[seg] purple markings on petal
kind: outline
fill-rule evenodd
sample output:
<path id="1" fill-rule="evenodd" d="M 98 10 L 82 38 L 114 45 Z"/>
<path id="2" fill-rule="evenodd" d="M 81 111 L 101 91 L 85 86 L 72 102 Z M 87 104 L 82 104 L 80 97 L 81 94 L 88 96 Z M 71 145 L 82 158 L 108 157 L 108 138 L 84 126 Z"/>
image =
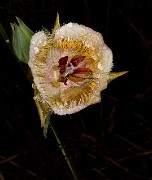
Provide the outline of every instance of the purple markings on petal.
<path id="1" fill-rule="evenodd" d="M 85 56 L 75 56 L 71 59 L 70 63 L 75 67 L 77 67 L 79 63 L 83 61 L 85 58 Z M 70 65 L 71 64 L 67 65 L 70 66 Z"/>
<path id="2" fill-rule="evenodd" d="M 67 77 L 60 76 L 62 77 L 59 78 L 59 82 L 63 82 L 66 86 L 67 84 Z"/>
<path id="3" fill-rule="evenodd" d="M 72 74 L 91 74 L 92 72 L 93 71 L 88 68 L 78 68 L 74 70 Z"/>
<path id="4" fill-rule="evenodd" d="M 59 71 L 62 75 L 64 73 L 66 69 L 66 65 L 68 60 L 68 56 L 64 56 L 66 57 L 61 57 L 59 60 Z"/>

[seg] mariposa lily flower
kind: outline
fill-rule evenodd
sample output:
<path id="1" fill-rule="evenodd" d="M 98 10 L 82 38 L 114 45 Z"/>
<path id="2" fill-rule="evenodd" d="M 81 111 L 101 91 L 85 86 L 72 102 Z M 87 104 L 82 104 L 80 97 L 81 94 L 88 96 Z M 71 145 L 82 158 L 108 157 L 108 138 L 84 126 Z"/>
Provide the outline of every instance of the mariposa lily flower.
<path id="1" fill-rule="evenodd" d="M 36 32 L 30 39 L 29 59 L 28 64 L 30 68 L 33 78 L 33 86 L 35 94 L 34 99 L 36 103 L 39 113 L 41 121 L 42 127 L 44 126 L 46 118 L 50 112 L 60 115 L 72 114 L 77 112 L 85 108 L 90 105 L 101 102 L 101 97 L 100 95 L 101 91 L 107 88 L 108 82 L 127 72 L 113 73 L 112 71 L 113 63 L 113 55 L 111 50 L 105 43 L 101 34 L 86 26 L 71 22 L 60 27 L 58 14 L 57 16 L 56 22 L 52 32 L 50 33 L 44 30 Z"/>
<path id="2" fill-rule="evenodd" d="M 52 34 L 46 33 L 42 30 L 34 34 L 31 40 L 30 49 L 30 56 L 28 64 L 31 70 L 33 76 L 34 82 L 34 88 L 36 92 L 34 98 L 37 102 L 37 105 L 42 108 L 41 113 L 44 112 L 43 106 L 47 112 L 52 111 L 56 114 L 60 115 L 71 114 L 75 113 L 85 108 L 90 105 L 97 103 L 101 101 L 101 97 L 100 93 L 107 87 L 110 72 L 111 72 L 113 64 L 113 55 L 111 50 L 104 42 L 102 35 L 88 27 L 74 23 L 69 23 L 60 27 L 59 24 Z"/>

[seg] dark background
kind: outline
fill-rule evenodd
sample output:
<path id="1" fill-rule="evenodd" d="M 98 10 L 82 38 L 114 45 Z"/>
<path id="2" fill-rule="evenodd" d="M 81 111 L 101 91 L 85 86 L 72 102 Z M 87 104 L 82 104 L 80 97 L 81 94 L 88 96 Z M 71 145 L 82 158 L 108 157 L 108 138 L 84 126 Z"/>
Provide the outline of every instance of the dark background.
<path id="1" fill-rule="evenodd" d="M 41 30 L 42 26 L 52 30 L 57 12 L 59 13 L 61 25 L 70 22 L 74 22 L 88 26 L 103 34 L 104 39 L 107 45 L 112 49 L 114 58 L 114 66 L 113 71 L 121 71 L 128 70 L 129 73 L 115 80 L 109 84 L 108 88 L 101 93 L 102 99 L 101 103 L 90 106 L 83 110 L 75 114 L 63 116 L 53 115 L 51 116 L 52 123 L 62 142 L 65 149 L 72 163 L 75 168 L 80 180 L 143 180 L 152 179 L 152 73 L 152 0 L 57 0 L 14 0 L 10 1 L 6 0 L 0 0 L 0 21 L 11 39 L 11 33 L 10 22 L 16 22 L 15 16 L 21 17 L 22 21 L 35 32 Z M 44 138 L 38 114 L 33 99 L 33 91 L 29 82 L 26 77 L 27 65 L 21 63 L 16 60 L 0 35 L 0 180 L 58 180 L 62 179 L 71 180 L 73 179 L 63 156 L 50 128 L 47 139 Z"/>

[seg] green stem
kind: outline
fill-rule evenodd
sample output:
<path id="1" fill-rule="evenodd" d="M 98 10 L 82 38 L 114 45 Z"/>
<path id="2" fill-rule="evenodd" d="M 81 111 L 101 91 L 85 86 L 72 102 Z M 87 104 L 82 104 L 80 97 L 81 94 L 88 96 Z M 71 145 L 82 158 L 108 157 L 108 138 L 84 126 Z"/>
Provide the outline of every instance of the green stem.
<path id="1" fill-rule="evenodd" d="M 58 136 L 51 123 L 50 121 L 50 126 L 52 130 L 57 142 L 62 153 L 64 157 L 71 172 L 73 176 L 74 180 L 78 180 L 78 178 L 72 165 L 71 164 L 70 160 L 67 155 L 65 150 Z"/>
<path id="2" fill-rule="evenodd" d="M 12 49 L 11 42 L 2 24 L 0 22 L 0 33 L 5 42 L 9 48 L 13 55 L 14 55 L 14 53 Z"/>

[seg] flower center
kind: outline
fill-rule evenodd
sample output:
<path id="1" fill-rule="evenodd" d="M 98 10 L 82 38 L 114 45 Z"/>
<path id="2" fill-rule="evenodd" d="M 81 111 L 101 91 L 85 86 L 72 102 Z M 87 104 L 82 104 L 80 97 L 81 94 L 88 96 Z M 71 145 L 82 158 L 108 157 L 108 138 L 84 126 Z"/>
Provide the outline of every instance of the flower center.
<path id="1" fill-rule="evenodd" d="M 88 68 L 82 67 L 81 62 L 85 62 L 84 61 L 86 57 L 84 56 L 79 55 L 81 56 L 79 56 L 77 55 L 75 56 L 71 59 L 69 63 L 68 62 L 68 56 L 61 57 L 59 60 L 59 67 L 58 65 L 60 75 L 59 80 L 59 82 L 63 82 L 66 86 L 67 84 L 67 80 L 69 80 L 73 82 L 78 84 L 81 83 L 85 82 L 89 79 L 91 79 L 92 71 Z"/>

